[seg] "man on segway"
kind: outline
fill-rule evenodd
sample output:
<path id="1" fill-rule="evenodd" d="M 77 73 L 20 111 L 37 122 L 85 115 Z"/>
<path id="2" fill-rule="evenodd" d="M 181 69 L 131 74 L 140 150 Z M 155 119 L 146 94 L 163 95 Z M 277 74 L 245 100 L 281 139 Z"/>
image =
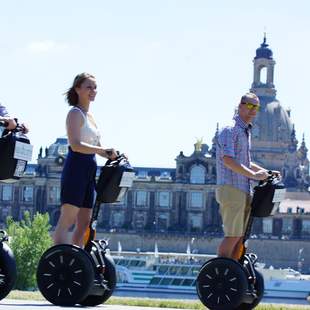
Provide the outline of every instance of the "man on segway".
<path id="1" fill-rule="evenodd" d="M 254 216 L 268 216 L 274 208 L 279 199 L 274 199 L 275 191 L 279 189 L 283 192 L 284 186 L 279 184 L 279 173 L 275 171 L 268 171 L 250 161 L 250 133 L 251 123 L 260 107 L 258 97 L 252 93 L 247 93 L 242 97 L 234 118 L 235 124 L 221 130 L 218 136 L 216 157 L 217 161 L 217 187 L 216 198 L 220 206 L 220 210 L 223 222 L 225 236 L 218 250 L 218 256 L 204 263 L 198 274 L 196 284 L 197 293 L 201 301 L 208 309 L 217 310 L 249 310 L 255 308 L 263 298 L 264 290 L 264 277 L 254 268 L 258 257 L 253 253 L 246 253 L 246 241 L 249 236 Z M 251 196 L 250 179 L 259 180 L 259 185 L 254 188 L 253 202 Z M 263 211 L 261 215 L 257 210 Z"/>
<path id="2" fill-rule="evenodd" d="M 223 223 L 224 235 L 225 236 L 218 249 L 218 256 L 223 257 L 232 258 L 237 260 L 239 256 L 240 247 L 242 243 L 251 209 L 251 193 L 250 180 L 264 180 L 268 178 L 268 171 L 251 161 L 250 153 L 251 139 L 251 123 L 259 110 L 260 106 L 259 98 L 254 93 L 246 93 L 241 99 L 234 117 L 234 125 L 223 128 L 219 133 L 217 141 L 216 155 L 217 175 L 217 182 L 216 199 L 220 206 L 220 211 Z M 276 174 L 280 174 L 277 170 L 272 172 Z"/>

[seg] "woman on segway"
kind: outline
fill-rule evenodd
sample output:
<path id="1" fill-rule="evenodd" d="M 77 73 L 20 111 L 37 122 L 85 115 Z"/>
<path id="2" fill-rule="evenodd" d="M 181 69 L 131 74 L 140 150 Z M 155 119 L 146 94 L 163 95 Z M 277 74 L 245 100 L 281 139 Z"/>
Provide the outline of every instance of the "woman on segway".
<path id="1" fill-rule="evenodd" d="M 94 101 L 97 93 L 97 84 L 94 76 L 87 73 L 81 73 L 75 77 L 73 84 L 65 94 L 68 102 L 71 108 L 67 115 L 66 122 L 66 126 L 69 145 L 69 151 L 64 166 L 61 179 L 61 213 L 54 234 L 54 243 L 57 244 L 67 243 L 68 231 L 73 224 L 75 225 L 71 243 L 83 247 L 83 240 L 84 234 L 89 224 L 94 200 L 95 182 L 96 171 L 97 167 L 95 157 L 96 154 L 109 159 L 115 159 L 117 155 L 114 149 L 106 149 L 101 146 L 100 141 L 100 135 L 94 118 L 89 111 L 91 102 Z"/>

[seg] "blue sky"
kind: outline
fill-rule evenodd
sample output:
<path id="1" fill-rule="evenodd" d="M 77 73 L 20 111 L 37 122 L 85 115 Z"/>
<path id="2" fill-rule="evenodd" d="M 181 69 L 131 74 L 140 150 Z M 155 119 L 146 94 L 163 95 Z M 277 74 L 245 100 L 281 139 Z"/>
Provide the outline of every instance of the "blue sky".
<path id="1" fill-rule="evenodd" d="M 34 162 L 40 146 L 49 146 L 57 137 L 66 135 L 64 123 L 68 107 L 62 95 L 71 84 L 76 74 L 86 71 L 96 75 L 98 87 L 98 96 L 91 108 L 102 134 L 102 144 L 126 152 L 134 166 L 175 167 L 175 158 L 182 149 L 186 155 L 191 155 L 196 138 L 202 138 L 209 146 L 218 122 L 223 125 L 230 121 L 235 107 L 241 95 L 251 87 L 253 76 L 253 60 L 256 48 L 262 43 L 264 30 L 276 61 L 275 74 L 275 83 L 278 98 L 285 108 L 291 108 L 291 115 L 300 142 L 304 132 L 310 149 L 309 93 L 310 51 L 310 6 L 309 1 L 262 1 L 154 0 L 85 1 L 75 0 L 34 1 L 0 1 L 1 6 L 0 17 L 0 101 L 8 107 L 10 112 L 29 124 L 31 131 L 29 135 L 35 147 Z"/>

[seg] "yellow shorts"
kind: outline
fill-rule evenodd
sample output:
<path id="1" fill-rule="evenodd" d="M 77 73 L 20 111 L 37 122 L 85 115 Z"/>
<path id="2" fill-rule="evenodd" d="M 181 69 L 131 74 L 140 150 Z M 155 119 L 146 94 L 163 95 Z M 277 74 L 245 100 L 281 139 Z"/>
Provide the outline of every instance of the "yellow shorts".
<path id="1" fill-rule="evenodd" d="M 220 185 L 216 190 L 216 199 L 220 206 L 220 211 L 222 218 L 225 237 L 239 237 L 244 236 L 251 209 L 251 196 L 248 194 L 232 186 L 228 185 Z"/>

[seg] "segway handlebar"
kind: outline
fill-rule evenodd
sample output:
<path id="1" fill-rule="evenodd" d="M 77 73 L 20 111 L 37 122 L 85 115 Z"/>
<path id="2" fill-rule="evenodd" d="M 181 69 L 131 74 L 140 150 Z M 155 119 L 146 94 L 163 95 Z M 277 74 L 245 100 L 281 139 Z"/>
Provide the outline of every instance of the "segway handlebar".
<path id="1" fill-rule="evenodd" d="M 22 132 L 24 131 L 24 127 L 20 124 L 18 123 L 17 119 L 15 119 L 17 126 L 16 125 L 15 129 L 9 130 L 7 128 L 8 131 L 13 132 Z M 5 127 L 5 129 L 8 125 L 8 122 L 4 121 L 0 121 L 0 125 L 1 127 Z"/>
<path id="2" fill-rule="evenodd" d="M 268 173 L 269 176 L 264 180 L 259 181 L 258 186 L 262 186 L 266 184 L 266 183 L 270 183 L 270 184 L 274 182 L 278 182 L 282 179 L 280 174 L 278 173 L 272 172 L 274 171 L 269 170 Z"/>
<path id="3" fill-rule="evenodd" d="M 123 160 L 128 160 L 127 156 L 123 153 L 121 153 L 118 151 L 116 151 L 117 156 L 114 160 L 110 159 L 107 160 L 106 165 L 112 165 L 122 161 Z M 111 156 L 112 155 L 112 151 L 108 150 L 106 152 L 108 156 Z"/>

